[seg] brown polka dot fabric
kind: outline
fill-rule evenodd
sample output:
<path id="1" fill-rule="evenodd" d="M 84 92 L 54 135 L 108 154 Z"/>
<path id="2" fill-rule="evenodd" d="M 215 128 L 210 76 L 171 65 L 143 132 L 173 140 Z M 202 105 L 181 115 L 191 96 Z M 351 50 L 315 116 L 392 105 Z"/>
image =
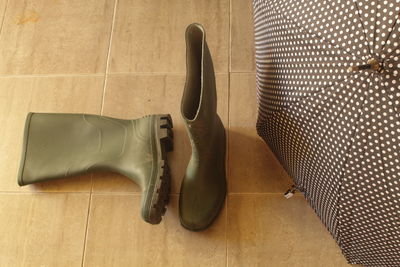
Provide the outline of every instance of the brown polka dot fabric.
<path id="1" fill-rule="evenodd" d="M 400 66 L 400 0 L 339 0 L 333 1 L 311 0 L 253 0 L 257 74 L 257 90 L 259 110 L 257 125 L 258 133 L 268 144 L 308 201 L 337 242 L 349 263 L 370 266 L 400 266 Z"/>

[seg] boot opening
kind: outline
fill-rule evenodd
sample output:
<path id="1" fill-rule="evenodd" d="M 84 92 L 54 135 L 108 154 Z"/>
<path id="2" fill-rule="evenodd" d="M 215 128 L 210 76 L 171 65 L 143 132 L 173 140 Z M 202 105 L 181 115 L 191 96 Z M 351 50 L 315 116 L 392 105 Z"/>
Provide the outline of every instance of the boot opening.
<path id="1" fill-rule="evenodd" d="M 204 32 L 200 25 L 192 24 L 187 30 L 186 36 L 187 48 L 187 76 L 184 95 L 183 97 L 182 112 L 183 115 L 186 119 L 191 120 L 195 119 L 200 103 L 202 83 L 201 79 L 202 75 L 202 52 Z"/>

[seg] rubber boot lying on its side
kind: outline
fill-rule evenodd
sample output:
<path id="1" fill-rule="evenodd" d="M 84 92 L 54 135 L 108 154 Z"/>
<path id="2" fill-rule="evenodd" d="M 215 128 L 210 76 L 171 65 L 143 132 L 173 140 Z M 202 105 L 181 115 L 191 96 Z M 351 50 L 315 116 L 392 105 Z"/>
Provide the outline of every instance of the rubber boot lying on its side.
<path id="1" fill-rule="evenodd" d="M 172 121 L 170 115 L 151 115 L 135 120 L 124 120 L 94 115 L 80 114 L 63 114 L 29 113 L 26 120 L 22 158 L 18 178 L 19 186 L 82 174 L 94 171 L 101 171 L 105 170 L 119 173 L 126 176 L 139 185 L 143 193 L 142 200 L 142 216 L 145 221 L 152 224 L 157 224 L 161 221 L 161 217 L 165 212 L 165 205 L 167 204 L 170 185 L 170 177 L 169 170 L 166 160 L 166 152 L 173 150 L 172 133 Z"/>
<path id="2" fill-rule="evenodd" d="M 223 206 L 226 194 L 225 159 L 225 131 L 222 123 L 216 112 L 217 102 L 215 79 L 211 56 L 205 38 L 204 28 L 198 24 L 190 24 L 186 31 L 187 77 L 181 105 L 181 111 L 192 146 L 192 154 L 181 186 L 180 203 L 180 216 L 181 224 L 186 228 L 193 231 L 205 230 L 214 221 Z"/>

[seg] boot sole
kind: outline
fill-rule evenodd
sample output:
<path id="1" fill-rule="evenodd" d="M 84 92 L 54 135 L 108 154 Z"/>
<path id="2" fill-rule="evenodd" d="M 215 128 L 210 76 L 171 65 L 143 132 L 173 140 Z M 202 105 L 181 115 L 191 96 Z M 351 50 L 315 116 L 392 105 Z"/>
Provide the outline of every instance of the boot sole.
<path id="1" fill-rule="evenodd" d="M 172 120 L 169 114 L 154 116 L 155 138 L 155 143 L 157 150 L 156 166 L 155 164 L 156 174 L 154 180 L 150 186 L 146 201 L 146 204 L 142 214 L 145 221 L 151 224 L 158 224 L 161 222 L 162 218 L 166 211 L 166 206 L 169 201 L 169 196 L 171 185 L 171 180 L 170 169 L 167 162 L 167 152 L 173 151 L 173 134 L 172 130 L 173 126 Z"/>

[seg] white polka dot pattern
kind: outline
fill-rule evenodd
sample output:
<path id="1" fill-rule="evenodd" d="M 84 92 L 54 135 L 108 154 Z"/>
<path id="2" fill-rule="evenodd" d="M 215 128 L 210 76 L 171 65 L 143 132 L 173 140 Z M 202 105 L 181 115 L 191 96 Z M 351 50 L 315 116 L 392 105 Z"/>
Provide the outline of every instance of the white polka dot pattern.
<path id="1" fill-rule="evenodd" d="M 260 136 L 266 141 L 340 246 L 349 263 L 370 266 L 400 266 L 400 74 L 400 0 L 338 0 L 334 1 L 312 0 L 253 0 L 255 33 L 257 76 L 257 91 L 259 110 L 257 129 Z M 372 66 L 369 59 L 376 59 L 379 64 Z M 349 67 L 359 66 L 349 72 Z"/>

